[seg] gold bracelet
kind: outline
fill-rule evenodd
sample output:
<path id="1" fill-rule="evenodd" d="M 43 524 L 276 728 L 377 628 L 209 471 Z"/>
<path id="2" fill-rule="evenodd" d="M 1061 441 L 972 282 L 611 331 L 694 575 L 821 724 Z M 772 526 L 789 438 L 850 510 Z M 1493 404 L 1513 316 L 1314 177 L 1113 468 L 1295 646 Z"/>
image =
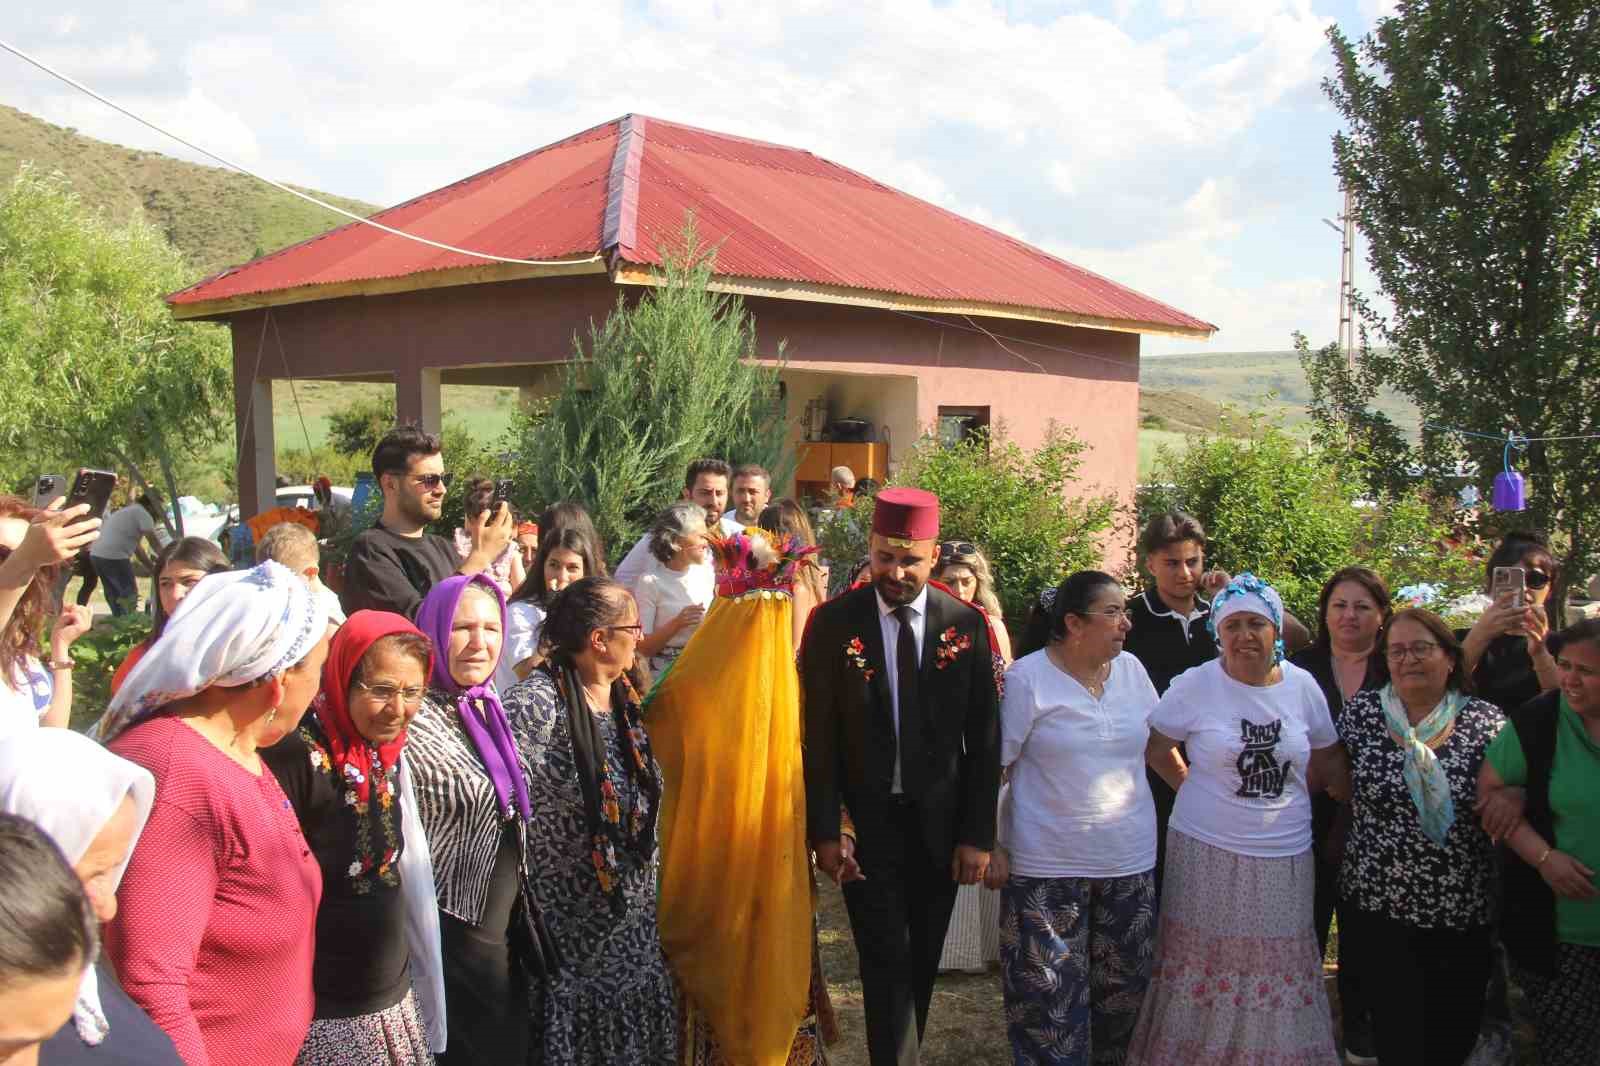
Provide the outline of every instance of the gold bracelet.
<path id="1" fill-rule="evenodd" d="M 1551 854 L 1553 849 L 1547 846 L 1535 865 L 1537 869 L 1541 867 Z"/>

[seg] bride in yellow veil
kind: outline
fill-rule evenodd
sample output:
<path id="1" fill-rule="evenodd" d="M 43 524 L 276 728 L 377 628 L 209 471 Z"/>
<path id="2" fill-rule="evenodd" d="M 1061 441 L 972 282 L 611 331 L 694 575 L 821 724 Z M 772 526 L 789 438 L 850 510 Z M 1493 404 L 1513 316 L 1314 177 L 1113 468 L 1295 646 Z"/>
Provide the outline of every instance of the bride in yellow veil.
<path id="1" fill-rule="evenodd" d="M 805 831 L 799 686 L 794 662 L 793 589 L 799 571 L 814 564 L 795 538 L 754 528 L 710 542 L 717 570 L 717 597 L 689 644 L 657 684 L 646 704 L 646 723 L 663 776 L 659 923 L 663 944 L 680 984 L 686 1012 L 682 1059 L 691 1066 L 798 1066 L 823 1061 L 812 995 L 814 940 L 812 883 Z"/>

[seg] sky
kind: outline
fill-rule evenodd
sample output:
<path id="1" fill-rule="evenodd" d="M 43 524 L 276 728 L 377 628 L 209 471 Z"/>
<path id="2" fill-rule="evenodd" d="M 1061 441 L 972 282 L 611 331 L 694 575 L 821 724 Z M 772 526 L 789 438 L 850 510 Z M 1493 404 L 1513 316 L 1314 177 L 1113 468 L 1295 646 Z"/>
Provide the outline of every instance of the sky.
<path id="1" fill-rule="evenodd" d="M 1286 349 L 1297 328 L 1319 345 L 1335 338 L 1340 237 L 1322 223 L 1341 208 L 1329 142 L 1340 121 L 1320 87 L 1333 68 L 1326 27 L 1359 36 L 1392 9 L 1392 0 L 886 0 L 739 0 L 536 4 L 475 0 L 189 0 L 66 0 L 0 16 L 0 37 L 192 141 L 277 179 L 388 206 L 630 111 L 802 148 L 1010 234 L 1220 326 L 1212 341 L 1145 338 L 1146 354 Z M 194 154 L 0 51 L 0 102 L 103 140 L 202 161 Z"/>

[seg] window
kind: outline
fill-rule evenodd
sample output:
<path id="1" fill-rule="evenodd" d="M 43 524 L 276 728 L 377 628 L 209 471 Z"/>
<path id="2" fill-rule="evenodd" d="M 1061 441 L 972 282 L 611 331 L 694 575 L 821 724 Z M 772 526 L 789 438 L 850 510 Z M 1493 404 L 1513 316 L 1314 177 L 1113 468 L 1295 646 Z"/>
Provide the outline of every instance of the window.
<path id="1" fill-rule="evenodd" d="M 974 436 L 981 430 L 987 430 L 990 425 L 990 408 L 986 406 L 939 406 L 938 411 L 938 436 L 942 447 L 952 447 Z"/>

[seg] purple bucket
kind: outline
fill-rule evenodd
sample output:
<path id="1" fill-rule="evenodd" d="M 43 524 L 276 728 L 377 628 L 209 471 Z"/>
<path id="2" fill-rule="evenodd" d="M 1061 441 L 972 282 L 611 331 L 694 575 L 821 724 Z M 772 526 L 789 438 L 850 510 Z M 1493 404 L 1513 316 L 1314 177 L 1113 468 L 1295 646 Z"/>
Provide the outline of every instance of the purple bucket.
<path id="1" fill-rule="evenodd" d="M 1492 492 L 1492 505 L 1497 511 L 1516 512 L 1526 509 L 1526 488 L 1522 474 L 1508 470 L 1494 476 Z"/>

